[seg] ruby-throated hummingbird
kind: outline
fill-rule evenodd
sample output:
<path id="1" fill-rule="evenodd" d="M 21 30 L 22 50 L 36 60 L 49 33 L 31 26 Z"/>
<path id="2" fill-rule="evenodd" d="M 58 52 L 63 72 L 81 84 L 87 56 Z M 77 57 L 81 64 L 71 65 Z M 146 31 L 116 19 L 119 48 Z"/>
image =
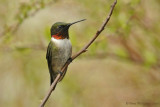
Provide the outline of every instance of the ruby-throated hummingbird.
<path id="1" fill-rule="evenodd" d="M 61 75 L 60 80 L 59 78 L 58 82 L 62 80 L 67 70 L 67 68 L 62 74 L 61 71 L 61 70 L 65 63 L 69 60 L 71 61 L 72 47 L 71 43 L 69 39 L 69 35 L 68 31 L 70 26 L 74 24 L 85 20 L 85 19 L 81 20 L 71 23 L 57 22 L 56 23 L 52 25 L 51 30 L 51 40 L 48 46 L 47 51 L 46 58 L 48 63 L 48 67 L 50 74 L 50 79 L 51 85 L 52 83 L 55 79 L 58 73 L 60 73 Z"/>

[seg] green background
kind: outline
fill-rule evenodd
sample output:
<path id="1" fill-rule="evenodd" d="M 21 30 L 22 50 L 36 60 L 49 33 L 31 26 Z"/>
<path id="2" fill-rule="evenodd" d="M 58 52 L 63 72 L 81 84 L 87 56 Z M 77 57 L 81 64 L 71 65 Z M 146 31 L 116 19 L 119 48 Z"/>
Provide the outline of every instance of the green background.
<path id="1" fill-rule="evenodd" d="M 118 3 L 106 28 L 93 44 L 89 47 L 88 51 L 73 61 L 70 65 L 67 73 L 63 81 L 59 83 L 46 104 L 46 107 L 122 107 L 126 106 L 147 107 L 151 107 L 160 106 L 160 26 L 160 0 L 118 0 Z M 45 96 L 49 88 L 50 79 L 46 60 L 45 58 L 47 46 L 50 40 L 50 28 L 53 23 L 61 21 L 64 22 L 73 22 L 82 19 L 87 19 L 86 21 L 76 24 L 69 29 L 70 37 L 73 47 L 73 54 L 79 51 L 94 35 L 101 26 L 108 14 L 113 0 L 0 0 L 0 107 L 37 107 Z"/>

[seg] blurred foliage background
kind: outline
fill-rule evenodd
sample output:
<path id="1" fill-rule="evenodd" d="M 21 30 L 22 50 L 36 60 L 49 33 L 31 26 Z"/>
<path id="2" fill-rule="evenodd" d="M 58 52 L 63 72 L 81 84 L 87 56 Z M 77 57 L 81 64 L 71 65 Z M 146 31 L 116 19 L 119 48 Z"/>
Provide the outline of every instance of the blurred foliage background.
<path id="1" fill-rule="evenodd" d="M 160 26 L 160 0 L 119 0 L 109 23 L 104 31 L 89 49 L 86 53 L 77 58 L 69 67 L 67 74 L 62 82 L 58 84 L 57 88 L 52 94 L 45 107 L 122 107 L 132 105 L 139 107 L 151 107 L 160 106 Z M 50 79 L 49 78 L 49 72 L 47 67 L 47 63 L 45 58 L 47 46 L 50 40 L 50 28 L 53 23 L 60 21 L 67 22 L 71 22 L 86 18 L 86 21 L 75 25 L 70 28 L 70 37 L 73 47 L 73 54 L 80 50 L 93 36 L 105 19 L 109 12 L 113 0 L 34 0 L 0 0 L 0 107 L 35 107 L 39 105 L 42 99 L 46 94 L 49 88 Z M 139 103 L 140 104 L 130 104 L 133 103 Z"/>

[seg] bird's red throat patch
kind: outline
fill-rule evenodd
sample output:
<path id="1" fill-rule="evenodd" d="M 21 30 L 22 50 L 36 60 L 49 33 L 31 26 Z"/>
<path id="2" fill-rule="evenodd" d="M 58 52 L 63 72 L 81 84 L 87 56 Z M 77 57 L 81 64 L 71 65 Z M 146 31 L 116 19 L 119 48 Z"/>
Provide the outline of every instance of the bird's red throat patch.
<path id="1" fill-rule="evenodd" d="M 63 39 L 65 38 L 61 35 L 55 34 L 57 35 L 52 35 L 53 38 L 58 39 Z"/>

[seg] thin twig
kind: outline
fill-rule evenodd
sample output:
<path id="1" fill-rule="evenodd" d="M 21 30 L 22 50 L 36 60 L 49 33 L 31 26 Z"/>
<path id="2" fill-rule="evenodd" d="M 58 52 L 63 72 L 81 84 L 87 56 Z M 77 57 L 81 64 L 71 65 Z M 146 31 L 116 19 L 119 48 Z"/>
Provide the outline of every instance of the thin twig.
<path id="1" fill-rule="evenodd" d="M 96 33 L 95 35 L 83 49 L 79 51 L 76 55 L 72 56 L 72 61 L 76 58 L 83 53 L 87 51 L 87 49 L 95 40 L 104 29 L 107 24 L 109 21 L 114 9 L 117 2 L 117 0 L 115 0 L 113 4 L 111 5 L 111 9 L 108 16 L 107 17 L 105 21 L 100 28 Z M 40 105 L 40 107 L 44 107 L 45 104 L 50 96 L 52 92 L 60 77 L 60 74 L 58 74 L 56 78 L 50 87 L 50 88 L 47 94 L 43 100 Z M 61 72 L 65 72 L 64 71 L 68 66 L 71 62 L 67 61 L 67 62 L 63 67 L 61 71 Z"/>

